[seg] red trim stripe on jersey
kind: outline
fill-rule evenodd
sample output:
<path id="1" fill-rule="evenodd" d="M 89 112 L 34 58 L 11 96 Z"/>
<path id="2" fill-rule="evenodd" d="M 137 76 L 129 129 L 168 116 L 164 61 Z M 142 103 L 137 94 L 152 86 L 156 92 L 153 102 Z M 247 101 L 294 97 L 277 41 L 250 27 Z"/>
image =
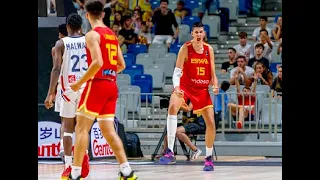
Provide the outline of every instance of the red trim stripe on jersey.
<path id="1" fill-rule="evenodd" d="M 61 83 L 61 87 L 63 91 L 66 91 L 64 84 L 64 81 L 63 76 L 60 76 Z"/>
<path id="2" fill-rule="evenodd" d="M 71 101 L 70 98 L 69 98 L 65 95 L 63 90 L 61 88 L 61 92 L 60 90 L 61 94 L 60 92 L 62 98 L 67 102 L 70 102 Z"/>

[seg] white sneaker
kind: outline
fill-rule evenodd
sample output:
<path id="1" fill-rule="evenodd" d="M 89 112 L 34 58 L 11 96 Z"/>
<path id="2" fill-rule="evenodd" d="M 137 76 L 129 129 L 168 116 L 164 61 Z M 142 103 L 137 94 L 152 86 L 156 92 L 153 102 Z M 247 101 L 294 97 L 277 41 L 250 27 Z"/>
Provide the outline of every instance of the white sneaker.
<path id="1" fill-rule="evenodd" d="M 191 157 L 191 161 L 195 161 L 201 154 L 203 152 L 199 149 L 198 148 L 196 152 L 193 151 Z"/>
<path id="2" fill-rule="evenodd" d="M 65 163 L 64 154 L 64 150 L 61 150 L 59 153 L 59 155 L 61 159 L 63 162 L 64 163 Z"/>

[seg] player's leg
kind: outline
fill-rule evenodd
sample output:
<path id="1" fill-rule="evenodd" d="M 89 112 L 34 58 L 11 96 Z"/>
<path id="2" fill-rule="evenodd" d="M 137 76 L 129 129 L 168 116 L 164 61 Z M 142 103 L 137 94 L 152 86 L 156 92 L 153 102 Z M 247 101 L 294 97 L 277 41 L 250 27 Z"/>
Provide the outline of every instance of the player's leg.
<path id="1" fill-rule="evenodd" d="M 185 143 L 186 145 L 190 147 L 192 151 L 191 160 L 192 161 L 196 160 L 200 155 L 203 152 L 195 146 L 192 142 L 187 134 L 194 134 L 198 133 L 202 129 L 199 124 L 195 123 L 189 123 L 182 126 L 178 127 L 177 132 L 176 134 L 178 139 Z"/>
<path id="2" fill-rule="evenodd" d="M 118 96 L 118 92 L 117 88 L 116 83 L 111 83 L 109 86 L 112 91 L 109 91 L 109 97 L 102 108 L 98 117 L 97 118 L 101 132 L 103 136 L 109 144 L 118 162 L 120 167 L 119 180 L 135 180 L 138 178 L 137 177 L 132 170 L 127 159 L 122 140 L 120 138 L 115 129 L 114 123 L 114 119 L 116 108 L 116 103 Z"/>
<path id="3" fill-rule="evenodd" d="M 61 91 L 61 86 L 62 85 L 58 84 L 57 89 L 57 91 L 55 99 L 54 111 L 59 113 L 60 119 L 61 119 L 60 134 L 60 148 L 59 155 L 63 162 L 64 163 L 65 163 L 64 156 L 63 140 L 64 126 L 63 118 L 60 115 L 61 99 L 60 93 Z"/>
<path id="4" fill-rule="evenodd" d="M 180 108 L 184 101 L 183 98 L 179 97 L 177 94 L 173 93 L 171 94 L 168 110 L 167 123 L 167 135 L 168 147 L 166 151 L 166 154 L 159 159 L 159 163 L 162 164 L 170 164 L 175 163 L 174 153 L 173 149 L 174 145 L 176 132 L 177 128 L 177 114 Z M 185 93 L 184 96 L 187 96 Z"/>

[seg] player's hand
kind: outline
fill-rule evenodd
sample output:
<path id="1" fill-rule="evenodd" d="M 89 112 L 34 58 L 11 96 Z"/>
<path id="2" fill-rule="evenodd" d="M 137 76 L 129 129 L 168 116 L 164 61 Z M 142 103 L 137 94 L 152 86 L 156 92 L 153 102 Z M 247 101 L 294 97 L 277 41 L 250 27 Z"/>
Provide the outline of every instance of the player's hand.
<path id="1" fill-rule="evenodd" d="M 46 108 L 49 109 L 52 107 L 53 107 L 54 103 L 53 105 L 53 101 L 55 98 L 55 94 L 48 94 L 46 98 L 44 103 Z"/>
<path id="2" fill-rule="evenodd" d="M 219 88 L 217 87 L 212 87 L 213 89 L 214 95 L 218 95 L 219 93 Z"/>
<path id="3" fill-rule="evenodd" d="M 184 94 L 184 93 L 179 87 L 178 85 L 174 90 L 174 92 L 178 97 L 183 98 Z"/>
<path id="4" fill-rule="evenodd" d="M 78 83 L 77 82 L 73 82 L 70 86 L 71 89 L 76 92 L 77 91 L 80 89 L 81 85 Z"/>

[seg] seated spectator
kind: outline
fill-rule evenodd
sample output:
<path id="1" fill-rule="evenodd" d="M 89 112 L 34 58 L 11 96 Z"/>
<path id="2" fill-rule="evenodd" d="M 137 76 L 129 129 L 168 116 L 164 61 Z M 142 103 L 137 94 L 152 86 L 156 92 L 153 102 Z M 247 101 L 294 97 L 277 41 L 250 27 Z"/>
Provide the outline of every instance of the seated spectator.
<path id="1" fill-rule="evenodd" d="M 234 119 L 236 120 L 236 116 L 238 112 L 239 114 L 239 118 L 236 124 L 236 125 L 238 129 L 242 129 L 244 121 L 254 120 L 255 107 L 256 95 L 256 88 L 258 76 L 256 75 L 253 76 L 254 80 L 253 86 L 251 91 L 249 86 L 245 86 L 242 90 L 241 92 L 240 88 L 240 84 L 238 80 L 238 77 L 236 77 L 236 85 L 238 101 L 238 105 L 234 103 L 229 103 L 228 106 Z"/>
<path id="2" fill-rule="evenodd" d="M 114 13 L 114 17 L 113 24 L 119 25 L 118 26 L 120 30 L 121 30 L 123 26 L 122 11 L 117 11 Z"/>
<path id="3" fill-rule="evenodd" d="M 230 73 L 230 83 L 231 85 L 235 85 L 236 79 L 237 77 L 240 84 L 241 85 L 245 85 L 250 86 L 251 82 L 251 80 L 250 80 L 254 73 L 254 69 L 248 66 L 246 66 L 246 60 L 245 56 L 239 56 L 235 59 L 237 60 L 237 65 L 238 67 L 232 69 Z"/>
<path id="4" fill-rule="evenodd" d="M 282 97 L 282 66 L 278 66 L 277 71 L 278 75 L 277 76 L 273 81 L 271 88 L 271 93 L 272 97 L 275 97 L 276 92 L 278 97 Z"/>
<path id="5" fill-rule="evenodd" d="M 134 10 L 140 10 L 142 13 L 142 21 L 150 21 L 153 11 L 152 10 L 150 1 L 146 0 L 133 0 L 132 3 L 132 7 L 134 7 Z"/>
<path id="6" fill-rule="evenodd" d="M 154 12 L 152 19 L 151 26 L 155 25 L 155 36 L 152 43 L 163 44 L 164 42 L 167 46 L 169 48 L 172 42 L 176 40 L 178 36 L 179 30 L 178 25 L 176 19 L 174 15 L 170 9 L 168 9 L 168 0 L 160 0 L 160 8 Z M 176 28 L 175 34 L 172 29 L 172 25 Z"/>
<path id="7" fill-rule="evenodd" d="M 227 62 L 223 62 L 221 68 L 221 73 L 230 73 L 230 72 L 233 68 L 237 67 L 236 55 L 236 51 L 235 48 L 230 47 L 229 49 L 228 47 L 228 55 L 229 61 Z"/>
<path id="8" fill-rule="evenodd" d="M 260 16 L 260 26 L 254 29 L 254 31 L 252 35 L 253 37 L 252 41 L 253 40 L 254 42 L 259 41 L 260 41 L 260 32 L 263 28 L 264 29 L 267 31 L 267 35 L 270 35 L 271 37 L 272 32 L 270 28 L 268 26 L 267 28 L 268 18 L 265 16 Z"/>
<path id="9" fill-rule="evenodd" d="M 174 9 L 174 15 L 177 17 L 181 18 L 181 20 L 184 19 L 185 16 L 188 16 L 188 9 L 183 6 L 185 6 L 185 2 L 182 0 L 181 0 L 177 2 L 177 7 L 178 8 Z"/>
<path id="10" fill-rule="evenodd" d="M 123 45 L 125 40 L 123 36 L 121 35 L 119 35 L 120 27 L 116 24 L 112 24 L 111 27 L 112 31 L 114 32 L 118 39 L 119 46 L 122 47 L 122 45 Z"/>
<path id="11" fill-rule="evenodd" d="M 141 10 L 134 10 L 134 13 L 132 19 L 132 24 L 134 31 L 135 34 L 140 34 L 142 26 L 141 24 L 142 22 L 142 14 Z"/>
<path id="12" fill-rule="evenodd" d="M 237 54 L 237 56 L 241 55 L 246 57 L 247 61 L 249 60 L 250 52 L 251 45 L 247 43 L 247 33 L 245 32 L 241 32 L 238 34 L 239 38 L 239 42 L 240 42 L 239 44 L 234 46 L 233 48 L 236 50 Z"/>
<path id="13" fill-rule="evenodd" d="M 137 39 L 135 38 L 137 38 L 137 34 L 134 33 L 134 29 L 132 27 L 132 21 L 131 16 L 126 15 L 126 16 L 123 17 L 124 21 L 123 28 L 119 31 L 119 35 L 123 36 L 125 40 L 124 39 L 124 43 L 127 47 L 131 44 L 135 44 Z"/>
<path id="14" fill-rule="evenodd" d="M 277 41 L 281 40 L 279 39 L 282 38 L 282 16 L 279 16 L 277 20 L 276 26 L 275 29 L 272 30 L 273 38 Z"/>
<path id="15" fill-rule="evenodd" d="M 222 106 L 224 106 L 224 116 L 225 115 L 227 114 L 227 110 L 229 101 L 228 96 L 227 94 L 221 95 L 224 93 L 229 89 L 230 85 L 231 84 L 227 81 L 222 81 L 220 85 L 219 94 L 214 96 L 214 117 L 216 130 L 218 129 L 219 123 L 222 119 L 222 110 L 223 110 Z M 224 100 L 221 99 L 223 98 Z M 223 104 L 224 102 L 224 105 Z"/>
<path id="16" fill-rule="evenodd" d="M 257 44 L 256 44 L 254 48 L 255 48 L 255 56 L 253 58 L 249 59 L 248 64 L 248 66 L 253 67 L 254 67 L 255 63 L 258 62 L 262 62 L 268 70 L 270 68 L 269 61 L 267 58 L 263 57 L 264 47 L 264 45 L 260 43 L 259 43 Z"/>
<path id="17" fill-rule="evenodd" d="M 152 35 L 151 35 L 149 27 L 146 24 L 146 22 L 142 22 L 141 25 L 142 25 L 141 28 L 142 26 L 141 32 L 142 33 L 138 34 L 138 43 L 140 44 L 144 44 L 149 46 L 151 44 L 152 40 Z"/>
<path id="18" fill-rule="evenodd" d="M 271 53 L 273 48 L 274 43 L 271 41 L 269 36 L 268 35 L 268 31 L 264 29 L 260 30 L 260 41 L 256 42 L 252 48 L 251 49 L 251 53 L 253 54 L 250 54 L 251 58 L 255 56 L 256 52 L 255 53 L 255 48 L 256 44 L 260 43 L 264 45 L 263 57 L 264 57 L 270 61 L 272 61 L 271 57 Z"/>
<path id="19" fill-rule="evenodd" d="M 265 67 L 265 65 L 261 62 L 257 62 L 254 66 L 255 74 L 258 78 L 257 81 L 257 85 L 266 85 L 270 86 L 272 85 L 273 75 L 271 71 Z M 253 81 L 254 81 L 253 77 L 252 80 Z"/>
<path id="20" fill-rule="evenodd" d="M 191 160 L 192 161 L 196 160 L 200 155 L 202 152 L 200 149 L 193 144 L 188 135 L 193 134 L 204 134 L 206 129 L 205 121 L 201 115 L 193 114 L 192 110 L 193 106 L 191 102 L 188 102 L 188 104 L 184 104 L 181 108 L 182 111 L 183 109 L 183 116 L 182 123 L 178 123 L 178 127 L 176 133 L 176 137 L 190 147 L 192 151 Z M 164 150 L 167 149 L 168 145 L 167 140 L 167 136 L 165 136 L 164 141 Z M 161 154 L 165 155 L 165 151 Z"/>

